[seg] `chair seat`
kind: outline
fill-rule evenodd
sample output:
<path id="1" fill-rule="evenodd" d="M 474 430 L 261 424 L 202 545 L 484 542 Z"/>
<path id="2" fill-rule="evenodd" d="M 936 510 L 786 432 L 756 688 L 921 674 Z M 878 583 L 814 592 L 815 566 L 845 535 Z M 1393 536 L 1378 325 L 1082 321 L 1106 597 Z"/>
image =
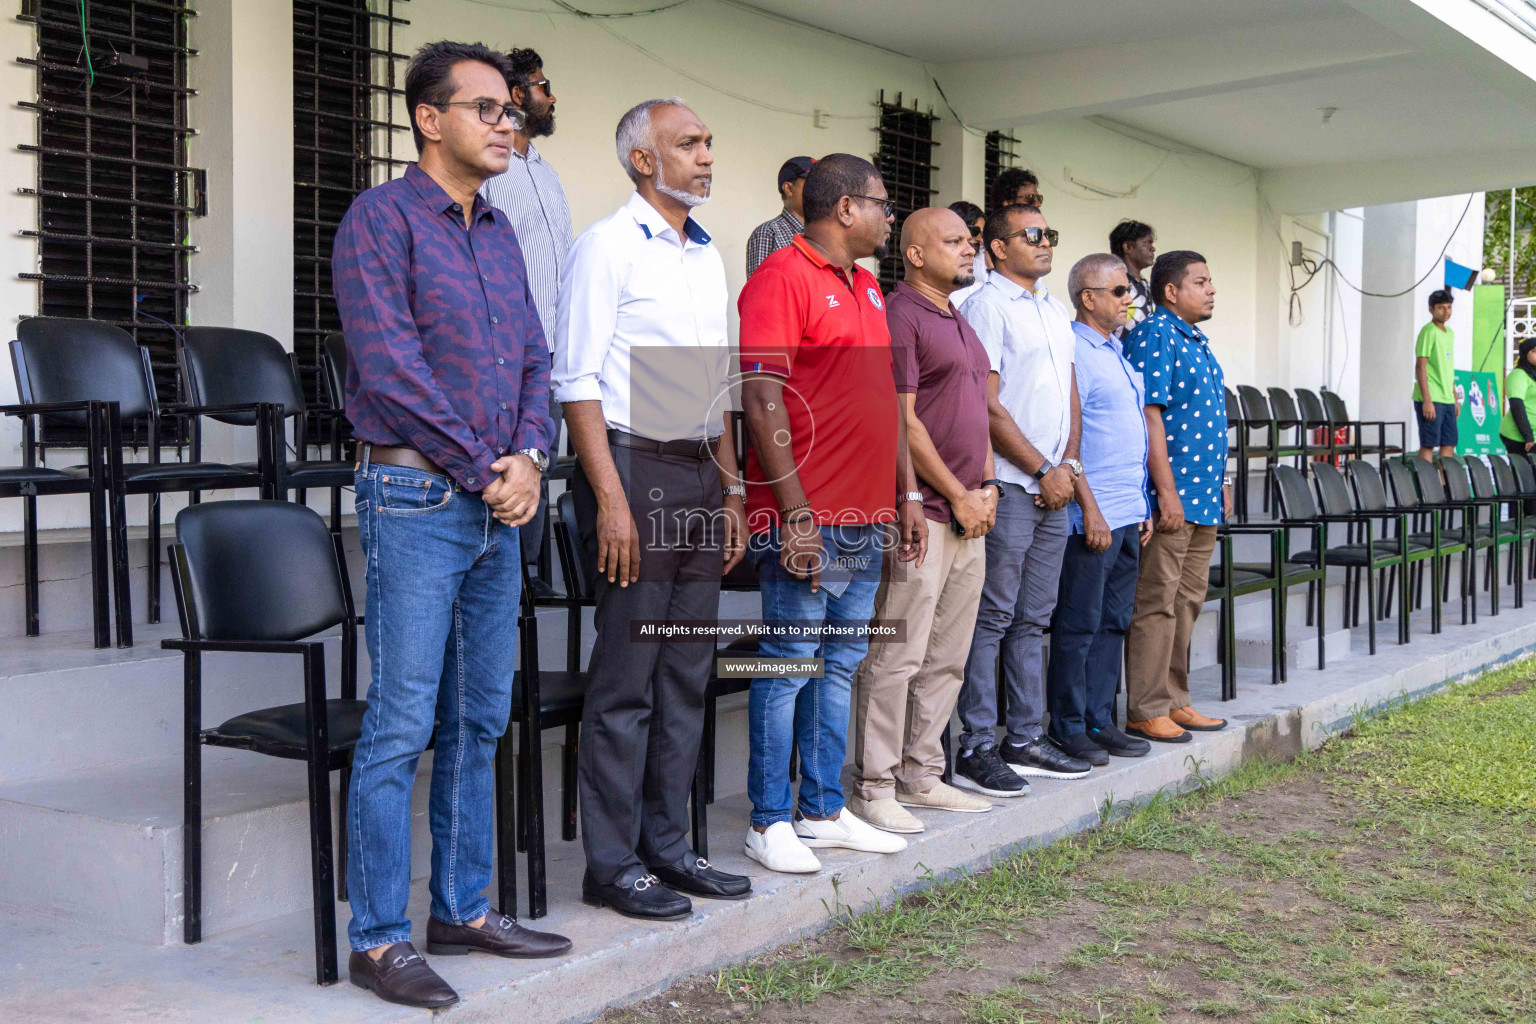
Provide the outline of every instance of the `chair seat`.
<path id="1" fill-rule="evenodd" d="M 1233 567 L 1235 572 L 1252 574 L 1267 579 L 1273 578 L 1273 568 L 1270 562 L 1234 562 Z M 1285 577 L 1302 576 L 1315 569 L 1315 558 L 1311 565 L 1299 561 L 1293 556 L 1282 565 L 1282 572 Z"/>
<path id="2" fill-rule="evenodd" d="M 1369 565 L 1368 549 L 1364 542 L 1330 547 L 1326 551 L 1328 565 L 1357 567 Z M 1387 538 L 1373 542 L 1374 552 L 1377 560 L 1398 555 L 1400 551 L 1397 538 Z M 1292 560 L 1309 565 L 1317 565 L 1317 555 L 1315 551 L 1307 550 L 1292 554 Z M 1414 542 L 1410 537 L 1408 548 L 1410 554 L 1432 550 L 1432 545 Z"/>
<path id="3" fill-rule="evenodd" d="M 19 466 L 0 468 L 0 484 L 55 483 L 73 482 L 79 480 L 85 474 L 74 474 L 61 470 L 48 468 Z"/>
<path id="4" fill-rule="evenodd" d="M 355 475 L 355 465 L 352 461 L 309 460 L 287 462 L 285 466 L 285 474 L 290 486 L 300 486 L 303 482 L 316 481 L 324 477 L 327 486 L 349 486 L 353 483 Z M 253 462 L 236 464 L 235 468 L 254 475 L 260 473 L 260 464 Z M 332 477 L 339 483 L 331 483 Z"/>
<path id="5" fill-rule="evenodd" d="M 588 678 L 586 673 L 576 672 L 540 670 L 538 677 L 539 681 L 540 713 L 567 712 L 580 709 L 583 703 Z M 513 720 L 519 720 L 522 701 L 522 672 L 514 672 L 512 688 Z"/>
<path id="6" fill-rule="evenodd" d="M 163 462 L 158 464 L 140 463 L 127 463 L 123 464 L 124 478 L 128 484 L 143 482 L 170 482 L 209 479 L 243 486 L 251 484 L 256 472 L 237 466 L 206 462 Z M 71 475 L 82 478 L 88 476 L 88 466 L 72 466 L 65 471 Z"/>
<path id="7" fill-rule="evenodd" d="M 1263 583 L 1270 577 L 1266 574 L 1262 574 L 1244 570 L 1238 566 L 1234 564 L 1233 579 L 1233 589 L 1241 589 L 1248 585 Z M 1211 565 L 1208 576 L 1209 586 L 1212 590 L 1225 588 L 1223 568 L 1219 565 Z"/>
<path id="8" fill-rule="evenodd" d="M 306 759 L 307 736 L 304 703 L 296 703 L 262 709 L 237 716 L 203 733 L 204 741 L 210 745 L 244 748 L 269 756 Z M 334 753 L 351 749 L 357 743 L 367 702 L 363 700 L 329 699 L 327 705 L 329 750 Z"/>

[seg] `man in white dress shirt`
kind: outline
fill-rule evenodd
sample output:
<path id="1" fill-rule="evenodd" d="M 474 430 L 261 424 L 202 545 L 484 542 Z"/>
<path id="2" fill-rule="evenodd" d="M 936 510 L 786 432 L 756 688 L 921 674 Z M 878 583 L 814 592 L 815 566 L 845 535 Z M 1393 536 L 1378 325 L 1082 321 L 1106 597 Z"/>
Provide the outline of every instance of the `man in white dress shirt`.
<path id="1" fill-rule="evenodd" d="M 507 52 L 514 74 L 507 80 L 513 104 L 525 111 L 524 126 L 511 135 L 511 159 L 507 170 L 485 182 L 480 191 L 488 202 L 508 216 L 521 248 L 534 303 L 545 336 L 553 344 L 560 272 L 572 242 L 572 225 L 568 202 L 558 174 L 533 143 L 533 139 L 554 134 L 556 97 L 543 68 L 542 57 L 530 47 Z M 518 529 L 523 562 L 531 564 L 539 558 L 547 517 L 548 488 L 546 471 L 535 516 Z M 549 411 L 558 428 L 561 417 L 559 402 L 551 395 Z"/>
<path id="2" fill-rule="evenodd" d="M 1022 775 L 1078 779 L 1092 767 L 1059 751 L 1045 736 L 1042 722 L 1045 709 L 1043 633 L 1054 611 L 1069 525 L 1067 506 L 1082 470 L 1078 455 L 1081 420 L 1073 366 L 1076 342 L 1071 313 L 1039 281 L 1050 272 L 1057 235 L 1036 206 L 998 206 L 989 212 L 983 235 L 994 265 L 985 286 L 967 301 L 961 311 L 988 351 L 990 432 L 1001 489 L 994 529 L 986 535 L 986 576 L 958 706 L 963 729 L 954 771 L 956 785 L 995 797 L 1017 797 L 1029 791 Z M 997 744 L 999 689 L 995 670 L 1001 645 L 1007 735 Z"/>
<path id="3" fill-rule="evenodd" d="M 719 252 L 690 212 L 708 200 L 712 179 L 711 133 L 694 112 L 674 97 L 640 103 L 621 118 L 616 135 L 617 156 L 636 189 L 624 206 L 577 237 L 563 271 L 551 378 L 580 462 L 571 484 L 596 597 L 595 631 L 579 746 L 579 789 L 587 870 L 583 883 L 583 901 L 644 920 L 678 920 L 692 914 L 689 896 L 738 900 L 750 893 L 750 879 L 716 870 L 696 854 L 688 839 L 688 801 L 703 728 L 704 696 L 715 648 L 713 640 L 644 642 L 637 635 L 645 622 L 716 619 L 721 578 L 745 553 L 744 494 L 725 423 L 731 379 L 725 271 Z"/>

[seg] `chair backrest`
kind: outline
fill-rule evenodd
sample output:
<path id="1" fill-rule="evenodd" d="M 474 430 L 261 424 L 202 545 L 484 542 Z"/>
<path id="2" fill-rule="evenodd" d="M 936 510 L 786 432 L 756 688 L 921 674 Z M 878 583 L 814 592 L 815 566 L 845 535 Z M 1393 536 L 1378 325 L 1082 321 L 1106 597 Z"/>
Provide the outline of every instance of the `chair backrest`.
<path id="1" fill-rule="evenodd" d="M 1442 504 L 1448 500 L 1445 486 L 1434 464 L 1424 459 L 1415 458 L 1412 463 L 1412 468 L 1418 483 L 1418 491 L 1424 503 L 1431 504 Z"/>
<path id="2" fill-rule="evenodd" d="M 333 332 L 324 337 L 322 360 L 327 388 L 333 408 L 340 410 L 345 408 L 345 385 L 348 363 L 347 353 L 343 333 Z"/>
<path id="3" fill-rule="evenodd" d="M 1239 426 L 1244 418 L 1238 399 L 1231 389 L 1224 386 L 1225 404 L 1226 415 L 1229 426 L 1234 427 Z"/>
<path id="4" fill-rule="evenodd" d="M 1301 422 L 1296 403 L 1290 394 L 1285 389 L 1277 387 L 1269 387 L 1267 391 L 1270 407 L 1275 420 L 1280 427 L 1289 428 L 1296 426 Z"/>
<path id="5" fill-rule="evenodd" d="M 173 576 L 185 639 L 292 641 L 307 637 L 349 619 L 351 606 L 349 587 L 336 545 L 321 515 L 301 504 L 280 501 L 228 500 L 189 505 L 175 517 L 179 543 L 173 547 Z"/>
<path id="6" fill-rule="evenodd" d="M 1263 424 L 1269 422 L 1272 417 L 1268 402 L 1262 393 L 1256 387 L 1249 385 L 1238 385 L 1237 391 L 1244 419 L 1248 421 Z"/>
<path id="7" fill-rule="evenodd" d="M 1325 389 L 1320 393 L 1328 419 L 1334 424 L 1341 425 L 1351 422 L 1346 406 L 1342 398 L 1332 391 Z"/>
<path id="8" fill-rule="evenodd" d="M 1474 496 L 1466 467 L 1459 458 L 1451 456 L 1442 456 L 1439 461 L 1445 480 L 1445 486 L 1451 500 L 1461 502 L 1469 500 Z"/>
<path id="9" fill-rule="evenodd" d="M 1487 464 L 1475 456 L 1467 458 L 1464 464 L 1470 477 L 1474 495 L 1480 498 L 1493 498 L 1498 497 L 1498 493 L 1493 476 Z"/>
<path id="10" fill-rule="evenodd" d="M 1396 508 L 1404 509 L 1416 507 L 1420 502 L 1413 471 L 1408 464 L 1400 460 L 1393 459 L 1386 462 L 1385 466 Z"/>
<path id="11" fill-rule="evenodd" d="M 1360 460 L 1350 460 L 1347 465 L 1348 473 L 1353 484 L 1356 501 L 1359 509 L 1371 511 L 1380 511 L 1398 507 L 1389 503 L 1386 487 L 1378 470 L 1370 464 Z"/>
<path id="12" fill-rule="evenodd" d="M 1308 389 L 1296 388 L 1295 393 L 1299 413 L 1305 425 L 1309 427 L 1328 426 L 1330 421 L 1322 402 L 1316 393 Z"/>
<path id="13" fill-rule="evenodd" d="M 1303 473 L 1292 466 L 1278 465 L 1271 468 L 1278 497 L 1282 519 L 1313 519 L 1319 514 Z"/>
<path id="14" fill-rule="evenodd" d="M 117 402 L 124 420 L 149 415 L 154 405 L 154 394 L 146 354 L 126 331 L 111 324 L 81 319 L 30 317 L 17 324 L 17 339 L 11 345 L 13 366 L 20 400 L 27 403 L 96 401 Z M 59 418 L 83 426 L 84 413 Z"/>
<path id="15" fill-rule="evenodd" d="M 1313 473 L 1321 506 L 1326 515 L 1348 515 L 1356 510 L 1347 484 L 1341 471 L 1331 463 L 1317 462 L 1312 465 Z"/>
<path id="16" fill-rule="evenodd" d="M 282 405 L 285 418 L 305 412 L 303 392 L 289 355 L 275 338 L 256 331 L 218 327 L 188 327 L 183 330 L 178 350 L 190 404 L 202 406 L 222 406 L 263 402 Z M 249 426 L 256 424 L 255 412 L 218 414 L 212 418 L 228 423 Z"/>
<path id="17" fill-rule="evenodd" d="M 1510 459 L 1511 467 L 1521 492 L 1527 495 L 1536 495 L 1536 471 L 1527 455 L 1513 454 Z"/>
<path id="18" fill-rule="evenodd" d="M 585 602 L 593 600 L 592 581 L 589 574 L 572 492 L 569 487 L 556 498 L 557 522 L 554 530 L 557 552 L 569 597 Z"/>
<path id="19" fill-rule="evenodd" d="M 1508 497 L 1518 497 L 1522 492 L 1510 461 L 1503 456 L 1493 455 L 1490 460 L 1495 481 L 1499 494 Z"/>

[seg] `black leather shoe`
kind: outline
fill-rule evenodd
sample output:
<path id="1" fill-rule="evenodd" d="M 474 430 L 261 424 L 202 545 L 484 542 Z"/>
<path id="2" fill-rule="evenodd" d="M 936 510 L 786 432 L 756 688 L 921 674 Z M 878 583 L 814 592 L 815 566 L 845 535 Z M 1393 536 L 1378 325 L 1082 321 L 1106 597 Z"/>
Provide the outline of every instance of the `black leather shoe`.
<path id="1" fill-rule="evenodd" d="M 561 935 L 536 931 L 521 926 L 516 920 L 493 909 L 488 911 L 480 927 L 449 924 L 430 917 L 427 926 L 427 952 L 434 955 L 465 955 L 472 950 L 510 958 L 546 958 L 560 955 L 570 950 L 572 945 L 569 939 Z"/>
<path id="2" fill-rule="evenodd" d="M 408 941 L 390 945 L 377 962 L 364 952 L 353 951 L 349 958 L 349 977 L 352 984 L 372 991 L 380 998 L 391 1003 L 419 1008 L 438 1009 L 455 1004 L 460 999 L 456 991 L 438 976 Z"/>
<path id="3" fill-rule="evenodd" d="M 627 885 L 622 883 L 603 885 L 596 883 L 589 871 L 583 877 L 583 902 L 593 907 L 608 907 L 625 916 L 649 921 L 667 921 L 685 919 L 691 915 L 692 909 L 690 900 L 663 885 L 655 875 L 644 875 Z"/>
<path id="4" fill-rule="evenodd" d="M 751 894 L 751 879 L 747 876 L 727 873 L 713 867 L 705 859 L 689 854 L 674 864 L 652 867 L 651 871 L 667 888 L 692 896 L 711 899 L 730 900 L 744 899 Z"/>
<path id="5" fill-rule="evenodd" d="M 1087 762 L 1094 766 L 1106 766 L 1109 762 L 1109 752 L 1086 733 L 1077 733 L 1054 741 L 1056 746 L 1071 757 Z"/>
<path id="6" fill-rule="evenodd" d="M 1144 738 L 1129 735 L 1114 725 L 1101 728 L 1089 728 L 1088 735 L 1092 741 L 1113 756 L 1120 757 L 1143 757 L 1151 751 L 1151 744 Z"/>

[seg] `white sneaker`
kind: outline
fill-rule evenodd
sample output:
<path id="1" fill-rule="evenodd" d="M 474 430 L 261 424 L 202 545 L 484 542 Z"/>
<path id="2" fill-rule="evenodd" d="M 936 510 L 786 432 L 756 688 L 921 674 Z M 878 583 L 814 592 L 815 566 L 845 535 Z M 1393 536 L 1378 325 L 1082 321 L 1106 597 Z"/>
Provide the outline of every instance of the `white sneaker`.
<path id="1" fill-rule="evenodd" d="M 794 823 L 794 831 L 804 845 L 811 848 L 840 848 L 873 853 L 897 853 L 907 848 L 907 841 L 902 837 L 876 829 L 860 819 L 845 807 L 835 819 L 826 820 L 797 819 Z"/>
<path id="2" fill-rule="evenodd" d="M 762 834 L 749 825 L 744 851 L 747 856 L 770 870 L 783 873 L 813 873 L 820 870 L 821 864 L 815 854 L 802 843 L 789 822 L 774 822 Z"/>

